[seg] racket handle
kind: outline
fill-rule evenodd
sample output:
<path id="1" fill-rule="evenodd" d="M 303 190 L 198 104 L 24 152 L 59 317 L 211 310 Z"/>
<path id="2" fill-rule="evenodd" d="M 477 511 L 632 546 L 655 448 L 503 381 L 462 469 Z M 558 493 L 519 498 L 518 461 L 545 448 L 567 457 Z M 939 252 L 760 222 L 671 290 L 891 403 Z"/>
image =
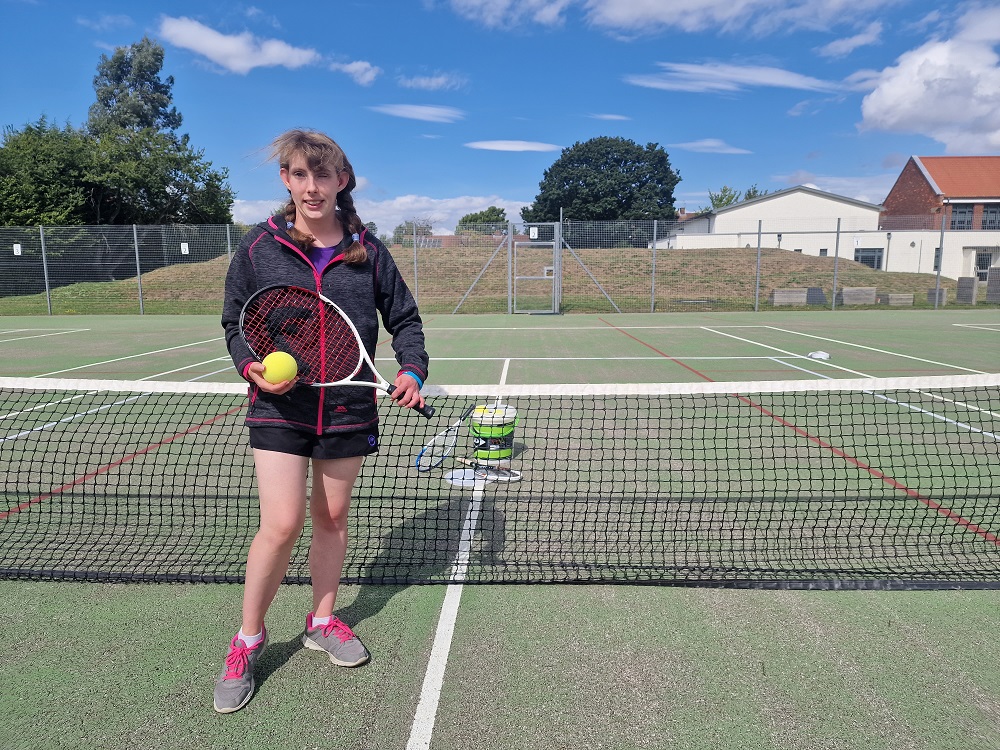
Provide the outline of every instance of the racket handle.
<path id="1" fill-rule="evenodd" d="M 435 413 L 435 409 L 431 406 L 425 403 L 424 407 L 413 407 L 415 410 L 426 418 L 431 418 Z M 394 385 L 388 385 L 386 391 L 390 396 L 395 392 L 396 388 Z"/>

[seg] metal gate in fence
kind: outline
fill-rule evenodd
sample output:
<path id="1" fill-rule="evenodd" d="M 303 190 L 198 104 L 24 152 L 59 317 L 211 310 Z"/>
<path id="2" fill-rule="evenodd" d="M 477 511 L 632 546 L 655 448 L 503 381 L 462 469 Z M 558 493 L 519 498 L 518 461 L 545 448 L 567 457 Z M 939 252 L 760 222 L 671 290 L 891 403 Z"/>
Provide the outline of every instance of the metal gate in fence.
<path id="1" fill-rule="evenodd" d="M 559 224 L 534 224 L 517 227 L 511 237 L 512 279 L 512 313 L 552 314 L 560 312 L 561 262 L 561 237 Z"/>

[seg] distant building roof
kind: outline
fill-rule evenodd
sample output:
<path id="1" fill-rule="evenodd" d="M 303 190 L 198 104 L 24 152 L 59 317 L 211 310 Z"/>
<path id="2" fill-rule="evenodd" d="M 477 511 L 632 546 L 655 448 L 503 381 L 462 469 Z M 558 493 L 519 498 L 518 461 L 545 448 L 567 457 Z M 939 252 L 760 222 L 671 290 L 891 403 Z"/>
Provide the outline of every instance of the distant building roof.
<path id="1" fill-rule="evenodd" d="M 961 198 L 1000 198 L 1000 156 L 934 156 L 932 157 L 912 157 L 925 176 L 932 189 L 940 195 L 950 199 Z"/>

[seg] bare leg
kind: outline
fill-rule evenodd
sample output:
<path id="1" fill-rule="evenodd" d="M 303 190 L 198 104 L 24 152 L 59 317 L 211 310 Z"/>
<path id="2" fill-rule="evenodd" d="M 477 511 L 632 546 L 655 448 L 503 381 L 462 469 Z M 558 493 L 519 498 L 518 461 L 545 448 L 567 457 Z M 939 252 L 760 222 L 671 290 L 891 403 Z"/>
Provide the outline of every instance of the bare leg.
<path id="1" fill-rule="evenodd" d="M 348 541 L 348 518 L 353 487 L 363 462 L 363 456 L 339 459 L 313 461 L 313 485 L 310 505 L 313 533 L 309 556 L 309 560 L 313 591 L 313 611 L 317 617 L 325 617 L 332 614 L 342 573 Z"/>
<path id="2" fill-rule="evenodd" d="M 305 519 L 307 458 L 284 453 L 253 449 L 260 500 L 260 528 L 253 540 L 248 556 L 243 604 L 243 633 L 249 636 L 260 633 L 266 613 L 288 568 L 291 552 L 302 531 Z"/>

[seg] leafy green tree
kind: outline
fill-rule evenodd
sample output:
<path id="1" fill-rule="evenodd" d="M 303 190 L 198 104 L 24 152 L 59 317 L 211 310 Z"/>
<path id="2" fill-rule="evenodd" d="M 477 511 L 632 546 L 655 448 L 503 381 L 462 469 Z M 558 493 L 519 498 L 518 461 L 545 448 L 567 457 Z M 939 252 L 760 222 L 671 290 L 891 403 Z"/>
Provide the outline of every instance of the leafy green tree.
<path id="1" fill-rule="evenodd" d="M 377 226 L 375 222 L 370 221 L 365 223 L 365 227 L 366 227 L 369 234 L 374 237 L 378 237 L 378 230 Z"/>
<path id="2" fill-rule="evenodd" d="M 673 192 L 681 177 L 671 168 L 668 153 L 652 142 L 643 147 L 630 140 L 618 137 L 598 137 L 564 149 L 558 160 L 544 173 L 539 192 L 533 204 L 521 210 L 521 218 L 527 222 L 544 222 L 559 221 L 562 208 L 564 217 L 574 221 L 648 219 L 671 219 L 675 217 Z"/>
<path id="3" fill-rule="evenodd" d="M 708 191 L 712 209 L 716 209 L 724 208 L 737 203 L 741 201 L 741 193 L 727 185 L 724 185 L 719 192 Z"/>
<path id="4" fill-rule="evenodd" d="M 699 208 L 698 213 L 709 210 L 717 210 L 723 208 L 756 198 L 762 197 L 768 194 L 769 190 L 761 190 L 755 183 L 742 194 L 738 191 L 728 185 L 724 185 L 718 193 L 709 190 L 709 195 L 711 204 L 710 208 Z"/>
<path id="5" fill-rule="evenodd" d="M 71 127 L 59 128 L 42 117 L 35 123 L 26 125 L 20 132 L 11 127 L 5 128 L 0 154 L 0 225 L 8 226 L 49 225 L 74 225 L 86 223 L 88 192 L 85 177 L 92 170 L 94 154 L 91 141 L 85 132 Z"/>
<path id="6" fill-rule="evenodd" d="M 397 226 L 393 233 L 392 240 L 392 244 L 408 246 L 412 247 L 414 242 L 414 236 L 421 237 L 431 236 L 432 232 L 432 225 L 430 221 L 422 220 L 415 221 L 406 221 Z"/>
<path id="7" fill-rule="evenodd" d="M 86 129 L 58 128 L 43 119 L 20 130 L 6 129 L 0 151 L 0 222 L 6 225 L 157 224 L 166 223 L 209 224 L 230 223 L 234 194 L 227 182 L 228 170 L 214 169 L 201 150 L 193 149 L 188 136 L 175 133 L 182 120 L 171 102 L 172 78 L 160 80 L 164 49 L 147 38 L 139 43 L 116 51 L 110 59 L 103 55 L 94 81 L 97 98 Z"/>
<path id="8" fill-rule="evenodd" d="M 93 83 L 97 100 L 89 109 L 88 129 L 94 136 L 118 128 L 140 131 L 146 129 L 174 131 L 181 126 L 182 117 L 172 105 L 173 77 L 160 78 L 164 60 L 164 48 L 145 36 L 141 41 L 128 47 L 118 47 L 110 57 L 102 54 Z"/>
<path id="9" fill-rule="evenodd" d="M 504 224 L 508 222 L 505 209 L 495 206 L 491 206 L 482 211 L 467 214 L 460 219 L 456 226 L 456 233 L 471 232 L 480 232 L 485 231 L 492 232 L 493 227 L 497 225 Z"/>

